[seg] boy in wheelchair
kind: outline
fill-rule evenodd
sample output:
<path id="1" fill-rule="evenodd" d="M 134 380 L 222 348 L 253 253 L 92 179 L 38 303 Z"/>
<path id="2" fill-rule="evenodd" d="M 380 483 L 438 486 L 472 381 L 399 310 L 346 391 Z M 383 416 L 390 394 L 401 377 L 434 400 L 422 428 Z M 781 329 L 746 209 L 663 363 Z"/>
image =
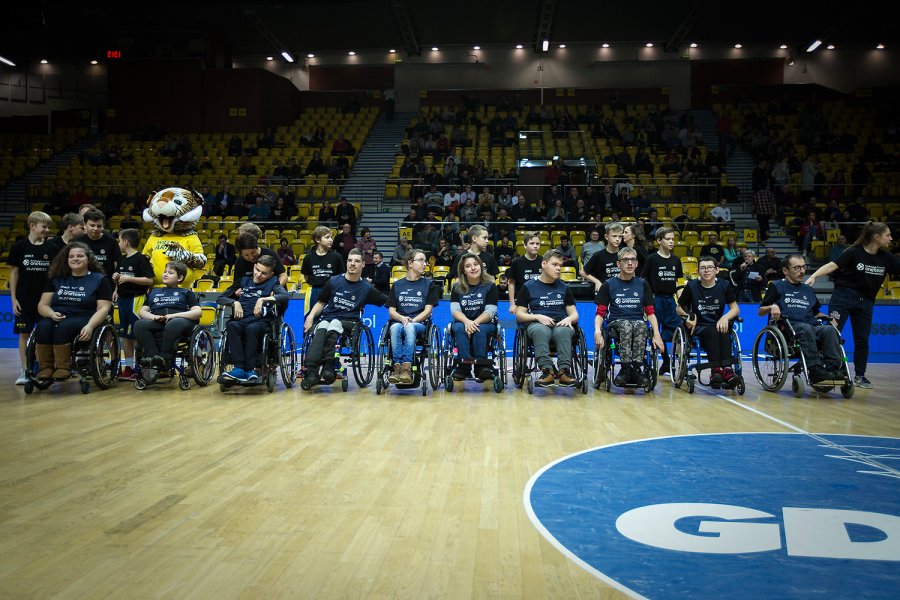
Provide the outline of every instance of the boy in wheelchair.
<path id="1" fill-rule="evenodd" d="M 649 375 L 642 367 L 645 361 L 647 330 L 645 314 L 652 327 L 653 343 L 660 351 L 664 348 L 654 310 L 654 297 L 647 281 L 634 275 L 638 264 L 638 254 L 634 248 L 627 247 L 619 250 L 617 263 L 620 270 L 619 274 L 606 280 L 597 294 L 594 336 L 596 345 L 602 350 L 606 342 L 603 332 L 603 322 L 607 317 L 609 334 L 617 338 L 622 367 L 613 380 L 616 386 L 622 387 L 631 384 L 643 387 L 650 385 Z"/>
<path id="2" fill-rule="evenodd" d="M 699 278 L 688 282 L 678 299 L 678 314 L 686 318 L 685 325 L 690 335 L 698 337 L 702 348 L 706 351 L 709 364 L 712 370 L 710 377 L 710 388 L 719 389 L 724 385 L 729 388 L 736 386 L 740 380 L 731 365 L 741 357 L 732 357 L 731 322 L 740 315 L 734 288 L 729 281 L 717 278 L 718 270 L 718 260 L 710 256 L 701 256 L 698 262 Z"/>
<path id="3" fill-rule="evenodd" d="M 578 383 L 572 374 L 572 344 L 573 330 L 577 325 L 578 315 L 572 290 L 560 278 L 563 261 L 562 253 L 558 250 L 552 249 L 545 253 L 542 260 L 541 275 L 535 279 L 528 280 L 517 292 L 516 302 L 517 310 L 516 317 L 518 322 L 525 327 L 525 333 L 534 345 L 534 352 L 542 374 L 536 383 L 541 386 L 549 386 L 557 382 L 563 386 L 573 386 Z M 550 339 L 556 344 L 558 371 L 554 367 L 553 361 L 550 355 Z"/>
<path id="4" fill-rule="evenodd" d="M 332 276 L 319 293 L 316 303 L 309 312 L 304 324 L 305 333 L 313 329 L 313 335 L 305 354 L 305 377 L 302 387 L 307 389 L 320 383 L 327 385 L 333 384 L 336 378 L 333 361 L 327 360 L 344 331 L 350 331 L 360 319 L 360 312 L 366 304 L 383 306 L 387 300 L 386 296 L 374 288 L 371 283 L 361 278 L 363 263 L 362 251 L 354 248 L 349 253 L 346 263 L 346 274 Z"/>
<path id="5" fill-rule="evenodd" d="M 788 319 L 793 330 L 807 366 L 809 379 L 812 384 L 833 380 L 844 380 L 840 334 L 836 327 L 819 320 L 830 318 L 820 311 L 821 306 L 812 287 L 803 282 L 807 265 L 805 259 L 799 254 L 790 254 L 781 262 L 784 279 L 772 282 L 768 288 L 758 310 L 760 316 L 768 315 L 772 322 L 784 318 Z"/>
<path id="6" fill-rule="evenodd" d="M 179 340 L 189 333 L 199 321 L 202 313 L 197 297 L 191 289 L 179 287 L 187 275 L 188 267 L 180 261 L 171 261 L 166 264 L 162 277 L 165 287 L 150 289 L 145 301 L 139 312 L 140 319 L 134 324 L 133 332 L 142 350 L 142 356 L 139 363 L 141 368 L 164 371 L 170 368 Z"/>
<path id="7" fill-rule="evenodd" d="M 226 304 L 231 303 L 233 311 L 232 316 L 226 327 L 228 349 L 234 368 L 220 376 L 220 382 L 233 382 L 253 385 L 262 382 L 256 370 L 258 354 L 262 339 L 270 329 L 276 316 L 265 304 L 274 303 L 285 307 L 289 299 L 289 294 L 279 283 L 275 276 L 275 263 L 277 259 L 268 255 L 261 255 L 253 268 L 253 275 L 234 282 L 231 287 L 220 296 L 219 303 Z"/>

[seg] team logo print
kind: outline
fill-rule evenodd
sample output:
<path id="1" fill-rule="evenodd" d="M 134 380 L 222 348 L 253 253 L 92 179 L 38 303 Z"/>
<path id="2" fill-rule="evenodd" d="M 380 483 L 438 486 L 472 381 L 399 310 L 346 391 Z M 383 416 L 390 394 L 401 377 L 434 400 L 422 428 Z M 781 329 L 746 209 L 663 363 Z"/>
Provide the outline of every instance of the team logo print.
<path id="1" fill-rule="evenodd" d="M 83 287 L 79 287 L 79 289 L 78 287 L 79 291 L 83 291 L 86 289 Z"/>
<path id="2" fill-rule="evenodd" d="M 859 263 L 856 265 L 856 269 L 860 271 L 864 271 L 865 270 L 865 266 L 863 263 Z"/>

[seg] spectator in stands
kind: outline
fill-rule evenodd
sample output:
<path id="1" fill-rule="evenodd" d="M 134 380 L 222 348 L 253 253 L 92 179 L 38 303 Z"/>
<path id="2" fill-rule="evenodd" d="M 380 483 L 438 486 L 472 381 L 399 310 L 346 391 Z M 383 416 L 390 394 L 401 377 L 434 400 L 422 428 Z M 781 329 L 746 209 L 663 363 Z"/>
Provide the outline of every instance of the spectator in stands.
<path id="1" fill-rule="evenodd" d="M 741 250 L 737 245 L 737 239 L 733 233 L 727 236 L 726 240 L 726 244 L 723 250 L 724 254 L 724 260 L 723 267 L 727 268 L 731 268 L 735 265 L 735 261 L 739 259 L 741 255 Z"/>
<path id="2" fill-rule="evenodd" d="M 89 204 L 91 200 L 89 195 L 86 193 L 84 185 L 81 183 L 76 184 L 76 191 L 71 195 L 69 204 L 73 210 L 77 210 L 81 205 Z"/>
<path id="3" fill-rule="evenodd" d="M 572 211 L 575 207 L 580 196 L 577 186 L 569 186 L 569 194 L 565 196 L 564 205 L 565 210 L 568 212 Z"/>
<path id="4" fill-rule="evenodd" d="M 553 203 L 551 207 L 547 212 L 544 219 L 549 222 L 565 222 L 568 220 L 568 216 L 563 205 L 563 199 L 556 199 Z"/>
<path id="5" fill-rule="evenodd" d="M 769 222 L 772 216 L 777 214 L 775 199 L 774 195 L 768 187 L 763 187 L 756 191 L 753 199 L 754 209 L 759 227 L 759 240 L 764 243 L 769 237 Z"/>
<path id="6" fill-rule="evenodd" d="M 578 264 L 577 257 L 574 246 L 571 245 L 568 235 L 562 235 L 560 238 L 560 242 L 556 249 L 561 253 L 563 260 L 563 267 L 571 267 L 578 268 Z"/>
<path id="7" fill-rule="evenodd" d="M 729 275 L 732 283 L 737 289 L 737 302 L 756 303 L 761 301 L 763 289 L 766 284 L 766 278 L 762 271 L 763 265 L 757 261 L 755 253 L 751 250 L 745 249 L 731 268 Z"/>
<path id="8" fill-rule="evenodd" d="M 239 175 L 249 176 L 256 175 L 256 167 L 252 163 L 250 155 L 244 151 L 239 158 L 237 163 Z"/>
<path id="9" fill-rule="evenodd" d="M 504 234 L 499 242 L 495 244 L 494 251 L 494 255 L 498 266 L 510 266 L 516 257 L 515 247 L 508 234 Z"/>
<path id="10" fill-rule="evenodd" d="M 282 237 L 280 240 L 280 245 L 276 252 L 278 258 L 282 265 L 287 266 L 292 266 L 297 264 L 297 260 L 289 241 L 287 238 Z"/>
<path id="11" fill-rule="evenodd" d="M 717 266 L 721 268 L 723 265 L 725 258 L 724 250 L 720 244 L 718 243 L 719 239 L 717 234 L 709 234 L 708 241 L 700 250 L 700 256 L 709 256 L 717 260 Z"/>
<path id="12" fill-rule="evenodd" d="M 455 253 L 457 248 L 462 245 L 462 239 L 458 229 L 454 223 L 445 222 L 442 230 L 440 234 L 440 238 L 445 239 L 455 255 Z"/>
<path id="13" fill-rule="evenodd" d="M 806 219 L 801 226 L 798 235 L 798 248 L 803 255 L 807 254 L 810 249 L 812 240 L 824 240 L 825 236 L 824 228 L 815 211 L 810 211 Z"/>
<path id="14" fill-rule="evenodd" d="M 712 221 L 722 224 L 734 225 L 730 208 L 729 209 L 727 199 L 722 198 L 719 204 L 710 210 L 710 217 Z M 722 230 L 727 228 L 720 225 L 719 229 L 720 233 Z"/>
<path id="15" fill-rule="evenodd" d="M 242 155 L 243 151 L 243 141 L 238 135 L 234 134 L 229 141 L 227 149 L 228 156 L 233 157 L 238 157 Z"/>
<path id="16" fill-rule="evenodd" d="M 590 231 L 588 240 L 582 246 L 581 265 L 587 265 L 590 259 L 593 254 L 604 249 L 605 247 L 604 243 L 600 240 L 600 231 L 595 228 Z"/>
<path id="17" fill-rule="evenodd" d="M 371 278 L 374 272 L 374 254 L 377 250 L 377 245 L 376 241 L 371 235 L 369 228 L 363 226 L 360 230 L 360 236 L 356 243 L 356 248 L 362 253 L 364 265 L 363 270 L 363 277 Z"/>
<path id="18" fill-rule="evenodd" d="M 341 196 L 335 212 L 338 225 L 342 227 L 346 224 L 349 224 L 351 232 L 355 235 L 358 215 L 357 216 L 355 206 L 349 203 L 346 196 Z"/>
<path id="19" fill-rule="evenodd" d="M 840 202 L 843 201 L 846 196 L 847 183 L 842 169 L 836 169 L 826 184 L 826 196 L 832 200 Z"/>
<path id="20" fill-rule="evenodd" d="M 789 184 L 790 176 L 790 168 L 788 164 L 788 154 L 783 154 L 778 162 L 774 165 L 770 174 L 777 189 Z"/>
<path id="21" fill-rule="evenodd" d="M 310 175 L 314 176 L 327 173 L 327 169 L 318 151 L 314 151 L 307 165 L 305 175 L 310 176 Z"/>
<path id="22" fill-rule="evenodd" d="M 449 156 L 446 161 L 443 175 L 447 183 L 453 186 L 458 184 L 459 176 L 459 171 L 456 160 L 453 156 Z"/>
<path id="23" fill-rule="evenodd" d="M 269 214 L 269 218 L 276 221 L 289 221 L 294 215 L 293 208 L 288 204 L 283 196 L 279 195 L 274 205 L 270 209 Z"/>
<path id="24" fill-rule="evenodd" d="M 345 263 L 349 254 L 350 250 L 356 248 L 356 240 L 352 233 L 352 231 L 349 223 L 345 223 L 340 226 L 340 232 L 336 238 L 334 244 L 338 253 L 341 255 Z"/>
<path id="25" fill-rule="evenodd" d="M 347 169 L 345 165 L 341 163 L 338 159 L 332 158 L 326 172 L 329 181 L 334 182 L 342 180 L 347 177 Z"/>
<path id="26" fill-rule="evenodd" d="M 223 275 L 226 265 L 229 269 L 234 266 L 236 259 L 236 255 L 235 246 L 229 242 L 225 235 L 220 235 L 215 250 L 215 256 L 213 264 L 213 271 L 217 279 Z"/>
<path id="27" fill-rule="evenodd" d="M 460 203 L 465 204 L 467 200 L 471 199 L 476 204 L 478 200 L 478 196 L 473 189 L 471 184 L 466 184 L 460 194 Z"/>
<path id="28" fill-rule="evenodd" d="M 570 210 L 566 218 L 571 222 L 575 222 L 586 223 L 590 221 L 591 215 L 583 199 L 579 198 L 574 206 Z"/>
<path id="29" fill-rule="evenodd" d="M 650 157 L 643 147 L 638 147 L 634 160 L 634 167 L 636 172 L 654 174 L 654 169 L 653 164 Z"/>
<path id="30" fill-rule="evenodd" d="M 496 198 L 498 209 L 506 209 L 511 212 L 517 204 L 518 197 L 510 194 L 509 187 L 503 186 L 497 195 Z"/>
<path id="31" fill-rule="evenodd" d="M 765 285 L 772 281 L 782 278 L 782 261 L 776 255 L 776 251 L 774 247 L 767 247 L 764 256 L 758 259 L 760 271 L 765 279 Z"/>
<path id="32" fill-rule="evenodd" d="M 450 189 L 445 194 L 443 198 L 443 204 L 444 212 L 459 210 L 462 202 L 461 197 L 456 186 L 451 185 Z"/>
<path id="33" fill-rule="evenodd" d="M 318 213 L 318 220 L 321 225 L 332 226 L 337 224 L 337 219 L 335 211 L 329 200 L 325 199 Z"/>
<path id="34" fill-rule="evenodd" d="M 460 222 L 469 223 L 475 222 L 478 218 L 478 211 L 472 199 L 466 199 L 459 211 Z"/>
<path id="35" fill-rule="evenodd" d="M 372 274 L 366 279 L 379 291 L 383 293 L 388 293 L 390 289 L 391 268 L 385 263 L 381 252 L 375 251 L 373 257 L 374 261 L 373 265 Z"/>
<path id="36" fill-rule="evenodd" d="M 860 157 L 856 156 L 853 160 L 853 165 L 850 176 L 852 185 L 852 194 L 854 198 L 858 198 L 862 196 L 871 178 L 871 174 L 868 167 Z"/>
<path id="37" fill-rule="evenodd" d="M 438 238 L 437 247 L 434 253 L 434 266 L 445 266 L 450 267 L 453 263 L 454 255 L 454 251 L 449 243 L 447 238 L 442 235 L 442 236 Z"/>
<path id="38" fill-rule="evenodd" d="M 832 247 L 829 254 L 828 258 L 829 262 L 836 262 L 837 258 L 847 249 L 848 245 L 847 241 L 848 239 L 844 234 L 839 234 L 836 243 Z"/>
<path id="39" fill-rule="evenodd" d="M 266 204 L 263 196 L 257 196 L 254 205 L 248 210 L 248 219 L 252 221 L 268 221 L 270 213 L 269 207 Z"/>
<path id="40" fill-rule="evenodd" d="M 409 236 L 401 236 L 398 244 L 394 249 L 391 262 L 391 266 L 402 266 L 406 265 L 406 259 L 407 255 L 411 249 Z"/>

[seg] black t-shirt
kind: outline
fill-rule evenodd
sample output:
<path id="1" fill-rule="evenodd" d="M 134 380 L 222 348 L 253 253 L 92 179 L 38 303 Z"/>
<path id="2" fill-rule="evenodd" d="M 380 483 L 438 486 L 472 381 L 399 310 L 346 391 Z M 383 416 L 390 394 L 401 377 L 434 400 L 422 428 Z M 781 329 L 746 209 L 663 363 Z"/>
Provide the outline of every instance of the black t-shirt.
<path id="1" fill-rule="evenodd" d="M 415 281 L 411 281 L 404 277 L 394 282 L 387 300 L 386 306 L 394 308 L 399 314 L 405 317 L 414 317 L 424 311 L 426 305 L 437 306 L 440 300 L 439 287 L 432 284 L 432 280 L 422 277 Z"/>
<path id="2" fill-rule="evenodd" d="M 729 282 L 721 279 L 716 279 L 714 285 L 709 288 L 704 287 L 699 279 L 695 279 L 688 282 L 679 298 L 678 302 L 686 312 L 697 314 L 697 326 L 706 326 L 713 325 L 727 312 L 729 303 L 736 302 L 736 292 Z"/>
<path id="3" fill-rule="evenodd" d="M 542 258 L 539 254 L 535 259 L 531 260 L 524 256 L 520 256 L 513 260 L 509 270 L 507 271 L 507 275 L 510 282 L 514 282 L 519 287 L 529 280 L 538 278 L 540 276 L 542 263 Z"/>
<path id="4" fill-rule="evenodd" d="M 716 259 L 717 263 L 720 263 L 724 258 L 724 250 L 720 245 L 716 244 L 707 244 L 702 247 L 700 251 L 700 256 L 710 256 Z"/>
<path id="5" fill-rule="evenodd" d="M 603 282 L 619 274 L 620 270 L 617 264 L 618 260 L 618 255 L 604 248 L 604 249 L 593 254 L 584 269 L 587 274 L 592 276 Z"/>
<path id="6" fill-rule="evenodd" d="M 664 296 L 670 296 L 675 293 L 678 279 L 683 277 L 683 269 L 681 261 L 679 257 L 671 255 L 667 258 L 663 257 L 657 252 L 649 256 L 643 270 L 641 272 L 641 277 L 649 282 L 651 289 L 655 295 Z"/>
<path id="7" fill-rule="evenodd" d="M 47 281 L 44 292 L 54 293 L 51 303 L 51 309 L 69 317 L 90 317 L 97 311 L 97 300 L 112 301 L 112 286 L 109 278 L 98 272 L 90 272 L 82 276 L 71 276 L 55 278 Z"/>
<path id="8" fill-rule="evenodd" d="M 596 301 L 598 305 L 609 307 L 606 317 L 609 321 L 622 320 L 642 320 L 645 312 L 645 307 L 654 305 L 654 297 L 651 291 L 649 283 L 640 277 L 633 277 L 627 281 L 617 277 L 613 277 L 604 282 L 597 295 Z"/>
<path id="9" fill-rule="evenodd" d="M 460 304 L 460 309 L 467 319 L 473 320 L 485 312 L 485 307 L 489 305 L 497 306 L 499 297 L 497 286 L 492 282 L 486 282 L 474 286 L 470 286 L 466 293 L 462 293 L 459 288 L 459 284 L 456 284 L 451 291 L 451 302 Z"/>
<path id="10" fill-rule="evenodd" d="M 642 273 L 648 259 L 648 252 L 644 247 L 635 245 L 633 249 L 637 252 L 638 264 L 637 268 L 635 272 L 638 277 Z"/>
<path id="11" fill-rule="evenodd" d="M 310 286 L 317 287 L 323 286 L 328 282 L 331 277 L 341 274 L 345 272 L 345 266 L 343 258 L 335 251 L 330 251 L 323 255 L 319 255 L 317 251 L 313 250 L 305 255 L 301 268 L 301 272 Z"/>
<path id="12" fill-rule="evenodd" d="M 238 281 L 245 277 L 253 277 L 253 269 L 255 264 L 245 260 L 242 256 L 238 255 L 235 262 L 233 270 L 233 280 Z M 273 268 L 274 274 L 276 278 L 280 275 L 285 272 L 284 265 L 278 257 L 276 251 L 269 248 L 260 248 L 260 256 L 267 255 L 275 258 L 275 263 Z"/>
<path id="13" fill-rule="evenodd" d="M 153 315 L 163 315 L 186 312 L 199 304 L 198 300 L 195 294 L 192 290 L 184 288 L 178 288 L 162 287 L 149 290 L 145 304 Z"/>
<path id="14" fill-rule="evenodd" d="M 93 240 L 87 235 L 80 236 L 77 241 L 85 243 L 95 256 L 98 262 L 102 265 L 107 276 L 111 277 L 116 269 L 116 263 L 121 259 L 121 253 L 117 241 L 109 234 L 104 232 L 98 240 Z"/>
<path id="15" fill-rule="evenodd" d="M 516 297 L 516 306 L 526 306 L 531 314 L 550 316 L 556 323 L 568 316 L 566 307 L 575 305 L 574 295 L 569 287 L 560 280 L 548 285 L 539 279 L 532 279 L 519 288 Z"/>
<path id="16" fill-rule="evenodd" d="M 36 312 L 38 303 L 43 292 L 47 281 L 47 272 L 51 261 L 57 250 L 49 245 L 46 241 L 42 244 L 33 244 L 26 238 L 13 244 L 9 252 L 7 264 L 18 268 L 18 280 L 16 290 L 16 296 L 25 311 Z"/>
<path id="17" fill-rule="evenodd" d="M 881 249 L 875 254 L 869 254 L 864 248 L 857 246 L 850 246 L 841 254 L 835 262 L 839 268 L 836 274 L 835 287 L 846 287 L 857 291 L 873 301 L 876 299 L 879 289 L 883 284 L 886 275 L 897 275 L 900 271 L 900 259 L 896 256 Z"/>
<path id="18" fill-rule="evenodd" d="M 768 287 L 761 303 L 763 307 L 777 304 L 783 317 L 788 319 L 793 323 L 806 323 L 812 325 L 817 325 L 816 316 L 819 312 L 821 307 L 812 287 L 803 283 L 795 284 L 783 279 L 773 282 Z"/>
<path id="19" fill-rule="evenodd" d="M 152 280 L 154 277 L 154 273 L 152 265 L 146 255 L 137 252 L 131 256 L 122 256 L 118 262 L 117 272 L 134 277 L 146 277 Z M 127 282 L 118 284 L 118 294 L 122 297 L 134 297 L 146 294 L 150 286 Z"/>
<path id="20" fill-rule="evenodd" d="M 379 306 L 383 306 L 387 299 L 385 295 L 374 288 L 372 284 L 363 279 L 352 283 L 343 275 L 336 275 L 329 279 L 319 294 L 317 301 L 326 305 L 320 316 L 325 319 L 355 320 L 359 319 L 361 309 L 368 304 Z"/>

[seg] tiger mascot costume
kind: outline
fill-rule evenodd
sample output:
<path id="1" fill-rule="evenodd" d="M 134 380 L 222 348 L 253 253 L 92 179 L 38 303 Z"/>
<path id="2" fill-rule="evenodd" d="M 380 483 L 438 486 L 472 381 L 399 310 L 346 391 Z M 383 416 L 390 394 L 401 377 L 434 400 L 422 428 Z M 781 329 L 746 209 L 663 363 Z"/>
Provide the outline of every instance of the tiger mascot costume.
<path id="1" fill-rule="evenodd" d="M 151 261 L 154 271 L 154 287 L 163 286 L 162 277 L 166 263 L 173 260 L 181 261 L 188 266 L 188 273 L 181 286 L 190 287 L 193 281 L 205 274 L 207 259 L 200 239 L 194 227 L 202 215 L 203 198 L 199 193 L 191 190 L 171 187 L 151 194 L 147 202 L 148 206 L 143 212 L 144 222 L 153 222 L 154 228 L 144 247 L 143 252 Z"/>

